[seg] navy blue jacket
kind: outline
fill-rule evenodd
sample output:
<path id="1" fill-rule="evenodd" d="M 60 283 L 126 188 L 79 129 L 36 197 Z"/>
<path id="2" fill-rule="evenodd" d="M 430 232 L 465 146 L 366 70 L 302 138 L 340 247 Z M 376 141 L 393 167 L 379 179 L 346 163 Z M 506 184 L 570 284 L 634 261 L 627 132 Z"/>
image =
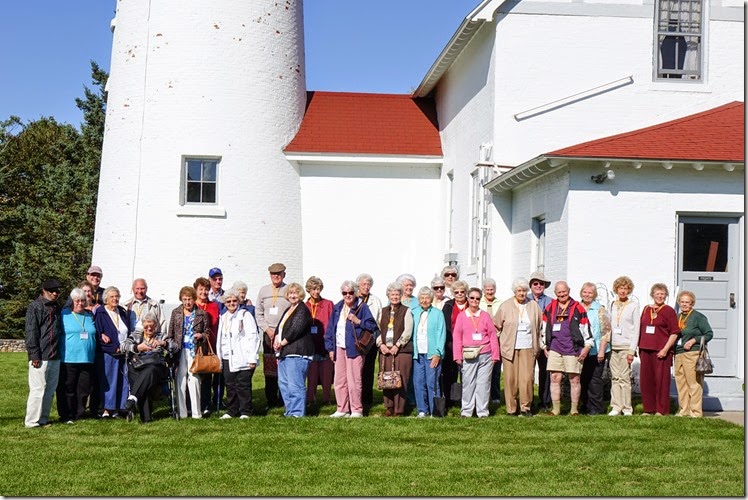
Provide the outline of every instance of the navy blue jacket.
<path id="1" fill-rule="evenodd" d="M 345 341 L 346 357 L 352 359 L 361 356 L 355 346 L 355 339 L 361 337 L 363 330 L 369 330 L 374 335 L 377 329 L 376 319 L 372 315 L 366 303 L 360 304 L 360 299 L 357 297 L 351 311 L 356 311 L 356 317 L 361 320 L 361 324 L 354 326 L 352 322 L 346 320 L 346 332 Z M 344 300 L 340 300 L 333 308 L 332 314 L 325 333 L 325 347 L 328 352 L 336 353 L 336 333 L 338 321 L 344 306 Z"/>
<path id="2" fill-rule="evenodd" d="M 98 307 L 94 315 L 94 322 L 96 330 L 97 349 L 111 355 L 115 355 L 117 349 L 120 348 L 119 333 L 117 328 L 109 315 L 105 306 Z M 120 318 L 128 328 L 128 336 L 131 332 L 131 326 L 134 322 L 131 321 L 130 317 L 134 312 L 128 311 L 121 306 L 116 307 Z M 107 344 L 103 343 L 101 336 L 103 334 L 107 335 L 111 341 Z"/>

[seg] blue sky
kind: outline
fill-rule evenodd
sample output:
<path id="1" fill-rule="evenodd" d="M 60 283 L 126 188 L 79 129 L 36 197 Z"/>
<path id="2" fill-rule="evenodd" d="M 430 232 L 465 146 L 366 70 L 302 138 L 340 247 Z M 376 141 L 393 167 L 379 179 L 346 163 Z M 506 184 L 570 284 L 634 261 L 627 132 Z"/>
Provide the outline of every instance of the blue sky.
<path id="1" fill-rule="evenodd" d="M 466 15 L 478 4 L 480 0 L 380 0 L 374 3 L 355 0 L 306 0 L 304 4 L 307 86 L 308 90 L 324 90 L 387 93 L 407 93 L 416 87 Z M 26 121 L 52 115 L 59 121 L 78 125 L 82 117 L 73 100 L 83 95 L 83 86 L 90 84 L 90 59 L 109 71 L 112 35 L 108 26 L 115 12 L 116 0 L 0 0 L 0 31 L 3 35 L 3 48 L 0 52 L 0 121 L 16 114 Z"/>

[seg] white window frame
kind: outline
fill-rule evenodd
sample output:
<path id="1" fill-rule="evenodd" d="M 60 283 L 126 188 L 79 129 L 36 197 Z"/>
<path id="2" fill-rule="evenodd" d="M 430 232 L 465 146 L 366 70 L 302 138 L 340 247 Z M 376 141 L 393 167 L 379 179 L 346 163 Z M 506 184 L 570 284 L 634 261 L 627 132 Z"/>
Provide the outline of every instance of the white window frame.
<path id="1" fill-rule="evenodd" d="M 480 257 L 481 247 L 481 221 L 483 192 L 483 188 L 481 180 L 480 169 L 476 169 L 471 174 L 470 205 L 470 242 L 469 260 L 471 265 L 475 265 L 478 261 Z"/>
<path id="2" fill-rule="evenodd" d="M 219 202 L 219 189 L 221 157 L 213 156 L 186 155 L 182 157 L 182 165 L 180 179 L 180 205 L 196 207 L 205 206 L 217 206 Z M 188 201 L 188 184 L 199 182 L 201 186 L 201 199 L 202 197 L 202 184 L 215 184 L 215 197 L 214 201 Z M 215 180 L 203 180 L 202 178 L 198 181 L 188 180 L 189 163 L 198 161 L 201 162 L 201 177 L 204 172 L 203 167 L 204 163 L 215 163 Z"/>
<path id="3" fill-rule="evenodd" d="M 707 17 L 705 0 L 654 0 L 654 12 L 653 76 L 654 80 L 660 82 L 678 82 L 705 83 L 705 33 Z M 676 68 L 663 68 L 665 63 L 661 47 L 663 43 L 667 43 L 672 52 L 675 60 L 670 63 Z"/>
<path id="4" fill-rule="evenodd" d="M 532 218 L 532 248 L 531 250 L 532 260 L 535 266 L 533 270 L 544 273 L 545 263 L 545 250 L 546 228 L 546 218 L 545 214 Z"/>

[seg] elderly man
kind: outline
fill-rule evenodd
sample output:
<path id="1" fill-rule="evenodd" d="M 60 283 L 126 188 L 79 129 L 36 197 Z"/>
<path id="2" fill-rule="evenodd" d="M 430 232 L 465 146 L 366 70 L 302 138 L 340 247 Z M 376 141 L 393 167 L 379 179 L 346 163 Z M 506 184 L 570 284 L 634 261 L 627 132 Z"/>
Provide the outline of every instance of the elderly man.
<path id="1" fill-rule="evenodd" d="M 449 265 L 442 268 L 441 275 L 444 280 L 446 287 L 445 296 L 450 299 L 454 298 L 454 294 L 452 292 L 452 284 L 459 279 L 459 272 L 456 266 Z"/>
<path id="2" fill-rule="evenodd" d="M 61 284 L 57 279 L 48 279 L 42 283 L 42 290 L 40 296 L 27 307 L 25 326 L 25 342 L 29 363 L 28 385 L 29 389 L 25 419 L 25 427 L 30 428 L 47 425 L 54 395 L 58 384 L 60 369 L 60 346 L 63 333 L 61 314 L 61 309 L 57 301 L 60 292 Z"/>
<path id="3" fill-rule="evenodd" d="M 274 263 L 268 267 L 271 283 L 260 288 L 255 308 L 257 324 L 263 333 L 263 370 L 265 378 L 265 392 L 268 409 L 282 405 L 282 400 L 279 391 L 277 369 L 277 360 L 273 346 L 276 329 L 282 314 L 290 305 L 285 296 L 287 285 L 284 281 L 286 274 L 286 266 L 281 263 Z"/>
<path id="4" fill-rule="evenodd" d="M 538 354 L 536 361 L 538 368 L 538 385 L 539 411 L 548 411 L 551 405 L 550 384 L 550 377 L 547 371 L 547 358 L 543 352 Z M 552 299 L 544 293 L 546 288 L 550 286 L 551 282 L 547 280 L 542 272 L 535 272 L 530 275 L 529 283 L 530 285 L 530 292 L 527 297 L 527 301 L 534 300 L 542 312 L 549 305 Z"/>
<path id="5" fill-rule="evenodd" d="M 493 318 L 499 307 L 500 303 L 496 296 L 496 283 L 494 279 L 490 278 L 485 278 L 482 283 L 483 295 L 480 302 L 480 309 L 488 313 Z M 494 363 L 492 368 L 490 392 L 490 398 L 492 403 L 496 404 L 500 404 L 501 390 L 500 391 L 501 369 L 501 356 L 498 362 Z M 499 336 L 498 329 L 495 335 Z"/>
<path id="6" fill-rule="evenodd" d="M 210 269 L 208 274 L 210 283 L 209 300 L 218 303 L 220 313 L 222 314 L 227 310 L 223 302 L 223 295 L 226 291 L 222 288 L 223 280 L 223 274 L 220 268 L 216 267 Z"/>
<path id="7" fill-rule="evenodd" d="M 558 281 L 555 286 L 556 299 L 552 300 L 544 311 L 543 318 L 543 335 L 541 335 L 541 343 L 547 358 L 547 369 L 550 373 L 551 381 L 552 415 L 556 416 L 560 414 L 561 408 L 561 383 L 564 372 L 568 375 L 571 388 L 571 404 L 570 415 L 579 415 L 578 407 L 581 391 L 580 376 L 584 361 L 594 344 L 585 308 L 581 304 L 570 297 L 568 284 L 564 281 Z"/>
<path id="8" fill-rule="evenodd" d="M 134 313 L 129 315 L 133 324 L 131 325 L 132 331 L 142 332 L 142 319 L 148 312 L 152 312 L 157 319 L 156 333 L 165 332 L 165 322 L 161 304 L 147 295 L 148 287 L 146 280 L 142 278 L 136 278 L 132 284 L 132 290 L 133 296 L 126 301 L 123 305 L 127 311 L 131 311 Z"/>
<path id="9" fill-rule="evenodd" d="M 91 290 L 92 298 L 92 305 L 96 307 L 103 304 L 103 294 L 105 289 L 100 286 L 103 277 L 103 273 L 101 267 L 93 265 L 88 268 L 85 280 L 88 284 Z M 68 298 L 63 307 L 64 308 L 72 308 L 72 299 Z"/>
<path id="10" fill-rule="evenodd" d="M 382 305 L 380 299 L 370 293 L 373 284 L 373 280 L 372 276 L 366 273 L 362 273 L 355 279 L 358 287 L 358 295 L 361 300 L 366 303 L 378 326 L 381 318 Z M 366 405 L 372 404 L 373 400 L 373 390 L 375 363 L 378 353 L 377 349 L 371 349 L 365 357 L 362 372 L 362 403 Z M 378 333 L 372 332 L 376 338 Z"/>

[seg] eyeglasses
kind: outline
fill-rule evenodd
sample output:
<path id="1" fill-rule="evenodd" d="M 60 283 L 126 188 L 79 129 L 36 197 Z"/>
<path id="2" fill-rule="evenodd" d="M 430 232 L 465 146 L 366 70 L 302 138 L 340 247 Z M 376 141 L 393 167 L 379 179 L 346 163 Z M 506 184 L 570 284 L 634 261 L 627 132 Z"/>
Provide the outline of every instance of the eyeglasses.
<path id="1" fill-rule="evenodd" d="M 480 300 L 481 297 L 473 297 L 469 296 L 468 299 L 469 300 Z"/>
<path id="2" fill-rule="evenodd" d="M 445 277 L 457 277 L 457 273 L 450 272 L 442 274 Z"/>
<path id="3" fill-rule="evenodd" d="M 93 276 L 101 278 L 102 276 L 102 274 L 98 273 L 88 273 L 89 276 Z"/>
<path id="4" fill-rule="evenodd" d="M 58 289 L 50 289 L 46 291 L 50 292 L 48 293 L 59 294 L 60 292 L 60 290 Z"/>
<path id="5" fill-rule="evenodd" d="M 225 300 L 224 302 L 225 304 L 229 304 L 238 303 L 238 300 L 234 299 L 229 299 L 231 300 Z"/>
<path id="6" fill-rule="evenodd" d="M 355 294 L 355 292 L 351 291 L 345 292 L 347 291 L 342 291 L 342 296 L 354 296 Z"/>
<path id="7" fill-rule="evenodd" d="M 445 290 L 445 286 L 435 286 L 431 288 L 436 291 L 441 291 Z"/>
<path id="8" fill-rule="evenodd" d="M 455 295 L 460 294 L 466 294 L 466 291 L 464 290 L 453 290 L 453 292 Z"/>
<path id="9" fill-rule="evenodd" d="M 532 286 L 545 286 L 544 283 L 539 282 L 535 281 L 530 284 Z"/>

